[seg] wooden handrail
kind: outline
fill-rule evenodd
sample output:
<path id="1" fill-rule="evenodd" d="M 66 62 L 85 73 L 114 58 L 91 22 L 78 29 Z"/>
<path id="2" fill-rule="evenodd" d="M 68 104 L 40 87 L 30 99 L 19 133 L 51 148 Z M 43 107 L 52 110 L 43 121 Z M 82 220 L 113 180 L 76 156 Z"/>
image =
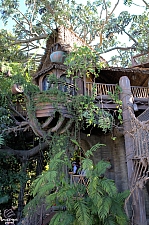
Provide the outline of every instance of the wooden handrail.
<path id="1" fill-rule="evenodd" d="M 86 95 L 91 96 L 93 93 L 93 88 L 95 88 L 94 92 L 95 96 L 102 96 L 109 95 L 109 92 L 113 94 L 115 93 L 116 88 L 116 84 L 108 84 L 98 83 L 86 82 Z M 132 86 L 131 87 L 131 91 L 134 98 L 148 98 L 149 89 L 148 87 Z"/>
<path id="2" fill-rule="evenodd" d="M 108 95 L 108 94 L 110 91 L 113 95 L 116 89 L 116 84 L 108 84 L 98 83 L 86 82 L 86 94 L 89 96 L 91 96 L 93 93 L 93 90 L 95 86 L 95 91 L 94 89 L 95 93 L 94 94 L 97 96 Z"/>
<path id="3" fill-rule="evenodd" d="M 147 87 L 132 86 L 131 87 L 131 92 L 132 92 L 134 99 L 135 97 L 138 98 L 148 98 L 149 88 Z"/>

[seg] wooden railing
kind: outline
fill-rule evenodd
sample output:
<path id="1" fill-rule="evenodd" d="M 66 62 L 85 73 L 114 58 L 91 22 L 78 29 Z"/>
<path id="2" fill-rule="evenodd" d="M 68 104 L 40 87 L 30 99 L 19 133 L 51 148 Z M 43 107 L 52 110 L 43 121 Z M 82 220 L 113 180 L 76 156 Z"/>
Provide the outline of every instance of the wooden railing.
<path id="1" fill-rule="evenodd" d="M 97 83 L 87 82 L 86 85 L 86 95 L 91 96 L 93 93 L 94 90 L 94 94 L 97 96 L 99 96 L 108 95 L 108 94 L 110 91 L 113 95 L 116 89 L 116 84 L 107 84 Z"/>
<path id="2" fill-rule="evenodd" d="M 73 184 L 75 185 L 80 184 L 87 186 L 89 181 L 88 180 L 85 175 L 77 174 L 79 175 L 74 174 L 71 172 L 69 172 L 70 178 L 70 184 L 74 183 Z"/>
<path id="3" fill-rule="evenodd" d="M 116 89 L 116 84 L 107 84 L 97 83 L 87 82 L 86 85 L 86 95 L 91 96 L 93 94 L 93 90 L 95 95 L 96 96 L 108 96 L 109 92 L 113 94 L 115 93 Z M 131 91 L 134 98 L 148 98 L 149 88 L 147 87 L 131 86 Z"/>
<path id="4" fill-rule="evenodd" d="M 133 95 L 134 98 L 148 98 L 149 88 L 147 87 L 132 86 L 131 87 L 131 91 Z"/>

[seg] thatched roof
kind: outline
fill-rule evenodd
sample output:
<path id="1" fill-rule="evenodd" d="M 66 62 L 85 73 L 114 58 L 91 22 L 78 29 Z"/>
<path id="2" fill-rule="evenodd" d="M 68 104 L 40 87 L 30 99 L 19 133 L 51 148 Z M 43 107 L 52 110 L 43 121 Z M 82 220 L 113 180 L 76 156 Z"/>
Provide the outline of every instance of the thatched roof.
<path id="1" fill-rule="evenodd" d="M 141 67 L 133 67 L 129 68 L 115 67 L 110 67 L 101 69 L 99 76 L 99 78 L 97 78 L 97 82 L 105 83 L 114 84 L 119 82 L 120 77 L 125 76 L 126 76 L 130 79 L 131 85 L 132 86 L 148 86 L 149 72 L 149 68 L 143 68 L 143 66 Z"/>
<path id="2" fill-rule="evenodd" d="M 61 45 L 61 50 L 62 50 L 68 53 L 71 52 L 74 46 L 75 43 L 77 47 L 78 47 L 87 45 L 85 41 L 78 36 L 75 32 L 62 26 L 61 26 L 54 30 L 47 40 L 46 45 L 46 49 L 44 54 L 41 60 L 41 62 L 36 73 L 33 76 L 34 80 L 35 79 L 46 72 L 44 71 L 48 71 L 49 68 L 51 68 L 52 64 L 50 61 L 49 57 L 53 48 L 53 47 L 56 43 Z M 106 62 L 101 56 L 100 58 L 101 60 L 105 62 Z"/>

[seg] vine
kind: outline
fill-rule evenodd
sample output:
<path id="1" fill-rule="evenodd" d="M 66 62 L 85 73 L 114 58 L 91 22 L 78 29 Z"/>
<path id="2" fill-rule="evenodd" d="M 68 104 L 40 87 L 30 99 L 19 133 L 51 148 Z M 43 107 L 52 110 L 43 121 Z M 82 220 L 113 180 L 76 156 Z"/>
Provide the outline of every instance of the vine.
<path id="1" fill-rule="evenodd" d="M 121 125 L 123 123 L 122 116 L 122 99 L 121 101 L 119 96 L 121 92 L 122 91 L 120 86 L 118 85 L 117 84 L 114 92 L 114 95 L 112 92 L 108 92 L 108 93 L 114 102 L 115 103 L 117 104 L 116 108 L 117 106 L 118 118 L 118 119 L 120 122 Z"/>

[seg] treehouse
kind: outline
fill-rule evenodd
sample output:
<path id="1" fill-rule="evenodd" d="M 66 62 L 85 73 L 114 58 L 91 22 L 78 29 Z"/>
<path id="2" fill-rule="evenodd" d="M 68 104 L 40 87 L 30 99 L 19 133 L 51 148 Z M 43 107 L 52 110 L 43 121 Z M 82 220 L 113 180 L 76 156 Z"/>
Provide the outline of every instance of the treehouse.
<path id="1" fill-rule="evenodd" d="M 86 43 L 81 39 L 72 31 L 63 27 L 59 27 L 55 32 L 50 35 L 47 41 L 46 50 L 43 56 L 37 72 L 33 75 L 34 83 L 38 85 L 41 92 L 35 99 L 36 110 L 35 114 L 42 129 L 38 134 L 42 136 L 42 131 L 47 133 L 52 132 L 57 132 L 60 134 L 65 132 L 72 127 L 75 122 L 73 119 L 73 113 L 69 111 L 67 106 L 71 100 L 71 96 L 80 95 L 91 96 L 94 92 L 94 104 L 100 108 L 112 114 L 117 120 L 118 101 L 122 101 L 122 124 L 118 122 L 112 131 L 112 138 L 110 132 L 103 132 L 97 128 L 93 129 L 89 136 L 87 136 L 88 130 L 81 131 L 80 138 L 81 148 L 86 152 L 90 147 L 99 142 L 105 144 L 94 154 L 93 159 L 95 163 L 102 159 L 110 161 L 111 165 L 107 173 L 108 177 L 114 180 L 119 191 L 130 189 L 131 194 L 126 205 L 126 210 L 133 224 L 141 225 L 145 225 L 149 224 L 149 182 L 149 169 L 149 114 L 148 97 L 149 89 L 148 85 L 149 71 L 149 66 L 147 63 L 135 65 L 129 68 L 109 67 L 104 67 L 100 70 L 98 78 L 91 74 L 87 77 L 85 73 L 83 77 L 76 71 L 77 79 L 76 78 L 77 90 L 74 81 L 74 74 L 67 76 L 67 68 L 64 62 L 66 56 L 71 52 L 74 45 L 81 46 L 86 46 Z M 49 90 L 55 87 L 56 92 L 55 96 L 47 96 L 45 102 L 39 101 L 40 95 Z M 64 102 L 58 95 L 58 90 L 67 93 L 67 102 Z M 112 96 L 116 93 L 118 84 L 121 89 L 117 96 L 117 102 Z M 101 56 L 99 60 L 106 64 L 106 62 Z M 31 125 L 36 126 L 36 132 L 38 127 L 34 123 Z M 57 78 L 50 79 L 53 75 Z"/>

